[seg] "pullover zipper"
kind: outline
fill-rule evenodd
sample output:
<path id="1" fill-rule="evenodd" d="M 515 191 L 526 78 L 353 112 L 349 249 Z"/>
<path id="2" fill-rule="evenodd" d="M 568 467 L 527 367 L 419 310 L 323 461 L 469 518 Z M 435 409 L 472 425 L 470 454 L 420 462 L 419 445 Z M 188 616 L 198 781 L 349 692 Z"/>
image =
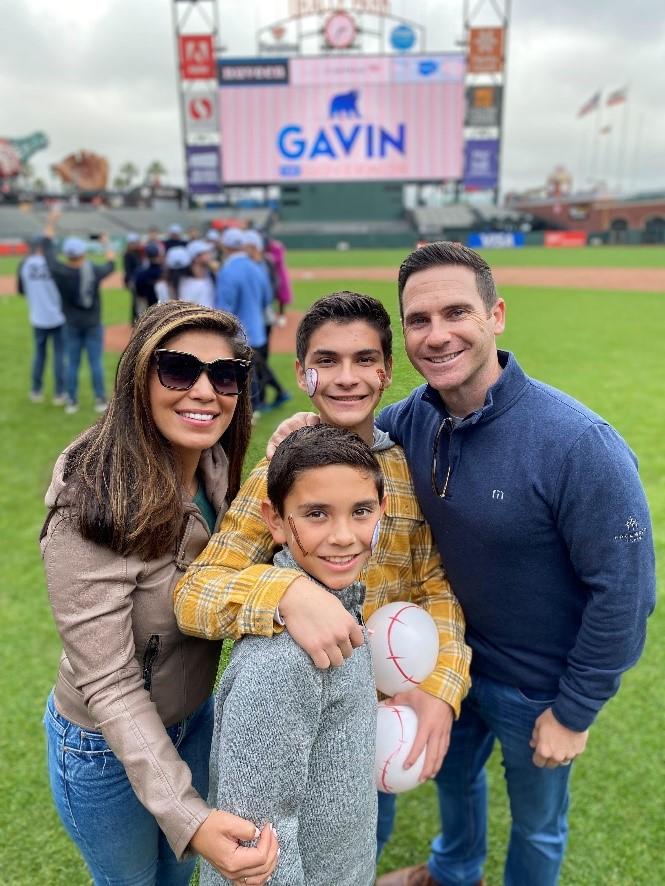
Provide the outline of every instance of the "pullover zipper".
<path id="1" fill-rule="evenodd" d="M 443 422 L 443 426 L 449 437 L 448 456 L 448 466 L 442 492 L 440 496 L 442 499 L 446 497 L 448 487 L 451 474 L 452 466 L 450 462 L 450 444 L 453 431 L 454 431 L 452 418 L 448 417 Z"/>

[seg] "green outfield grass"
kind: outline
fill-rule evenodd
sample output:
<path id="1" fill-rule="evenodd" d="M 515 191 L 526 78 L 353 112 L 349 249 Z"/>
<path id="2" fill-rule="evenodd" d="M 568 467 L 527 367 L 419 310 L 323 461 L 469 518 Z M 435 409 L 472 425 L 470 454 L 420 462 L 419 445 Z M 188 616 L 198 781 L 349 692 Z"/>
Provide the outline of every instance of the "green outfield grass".
<path id="1" fill-rule="evenodd" d="M 530 247 L 511 249 L 479 250 L 491 265 L 502 266 L 606 267 L 665 267 L 665 246 L 600 246 L 581 248 L 556 248 Z M 409 250 L 392 249 L 388 250 L 356 249 L 341 251 L 331 250 L 290 250 L 287 255 L 290 266 L 302 268 L 331 267 L 360 267 L 383 266 L 397 268 Z"/>
<path id="2" fill-rule="evenodd" d="M 46 775 L 41 720 L 44 702 L 55 675 L 60 647 L 47 602 L 37 538 L 44 515 L 43 496 L 55 458 L 72 437 L 94 419 L 87 369 L 82 374 L 81 412 L 67 417 L 60 408 L 27 402 L 31 342 L 24 300 L 12 296 L 0 298 L 0 332 L 5 367 L 0 424 L 0 445 L 5 454 L 0 471 L 3 506 L 0 512 L 0 530 L 4 541 L 0 585 L 2 640 L 0 647 L 0 701 L 4 726 L 0 733 L 0 834 L 0 884 L 75 886 L 89 882 L 83 866 L 61 828 L 51 804 Z M 505 288 L 509 327 L 502 344 L 515 350 L 527 371 L 585 401 L 615 425 L 637 453 L 653 513 L 659 560 L 665 551 L 665 455 L 662 398 L 662 342 L 665 336 L 665 316 L 660 295 Z M 574 769 L 570 846 L 561 886 L 643 886 L 665 882 L 663 785 L 665 781 L 662 728 L 664 648 L 658 639 L 665 626 L 662 608 L 651 619 L 649 644 L 640 665 L 626 676 L 620 694 L 605 707 L 592 731 L 588 750 Z M 381 871 L 423 860 L 438 826 L 433 787 L 429 785 L 399 799 L 397 832 L 382 861 Z M 508 822 L 500 761 L 495 753 L 490 766 L 492 795 L 488 883 L 499 886 Z M 390 400 L 406 395 L 419 379 L 403 356 L 401 335 L 396 327 L 394 384 L 387 394 Z M 274 421 L 307 404 L 302 393 L 277 415 L 262 418 L 254 432 L 248 465 L 259 458 Z M 104 295 L 106 323 L 124 323 L 128 313 L 127 294 L 111 290 Z M 361 284 L 341 278 L 335 288 L 364 288 L 383 299 L 397 318 L 392 283 Z M 303 307 L 333 287 L 329 282 L 296 284 L 297 306 Z M 273 365 L 294 392 L 291 354 L 275 356 Z M 117 355 L 106 355 L 107 378 L 111 385 Z M 344 259 L 356 265 L 353 252 Z"/>

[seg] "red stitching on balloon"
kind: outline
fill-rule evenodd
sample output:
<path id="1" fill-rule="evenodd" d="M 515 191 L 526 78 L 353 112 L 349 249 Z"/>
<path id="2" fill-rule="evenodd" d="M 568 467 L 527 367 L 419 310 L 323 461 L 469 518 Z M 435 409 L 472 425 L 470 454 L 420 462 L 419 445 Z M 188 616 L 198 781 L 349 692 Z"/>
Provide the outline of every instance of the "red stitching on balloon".
<path id="1" fill-rule="evenodd" d="M 404 726 L 401 713 L 397 707 L 393 706 L 384 706 L 389 710 L 396 714 L 400 725 L 401 738 L 398 741 L 398 746 L 387 758 L 383 764 L 380 777 L 382 787 L 385 793 L 395 793 L 386 780 L 387 771 L 393 759 L 400 751 L 405 742 L 404 733 Z"/>
<path id="2" fill-rule="evenodd" d="M 414 604 L 410 604 L 401 608 L 395 615 L 391 616 L 387 634 L 388 649 L 391 654 L 387 656 L 387 660 L 392 660 L 395 666 L 405 681 L 413 684 L 414 685 L 418 685 L 418 681 L 415 680 L 402 669 L 398 662 L 400 657 L 393 653 L 391 642 L 391 634 L 394 622 L 397 622 L 403 624 L 398 618 L 402 613 L 410 608 L 417 608 Z"/>

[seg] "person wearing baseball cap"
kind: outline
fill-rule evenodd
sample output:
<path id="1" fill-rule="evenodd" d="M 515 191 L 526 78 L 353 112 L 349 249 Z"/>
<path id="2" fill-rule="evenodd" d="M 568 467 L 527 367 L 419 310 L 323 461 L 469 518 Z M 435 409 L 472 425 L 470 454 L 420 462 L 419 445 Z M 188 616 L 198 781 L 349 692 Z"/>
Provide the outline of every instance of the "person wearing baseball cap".
<path id="1" fill-rule="evenodd" d="M 146 245 L 144 250 L 146 261 L 136 274 L 135 281 L 137 316 L 141 316 L 147 309 L 159 301 L 156 285 L 162 278 L 164 253 L 161 244 L 151 240 Z"/>
<path id="2" fill-rule="evenodd" d="M 44 255 L 51 275 L 60 293 L 65 320 L 65 334 L 67 357 L 66 381 L 67 395 L 66 414 L 72 414 L 78 412 L 78 377 L 82 351 L 86 351 L 90 368 L 95 399 L 94 406 L 96 412 L 103 412 L 107 406 L 103 366 L 103 328 L 101 318 L 100 287 L 101 281 L 110 275 L 115 267 L 115 254 L 109 244 L 108 234 L 101 234 L 100 241 L 105 247 L 106 263 L 96 264 L 86 259 L 87 244 L 79 237 L 71 236 L 66 238 L 63 244 L 63 252 L 66 258 L 65 264 L 56 260 L 52 239 L 55 233 L 55 222 L 58 212 L 51 212 L 44 230 L 46 241 Z"/>
<path id="3" fill-rule="evenodd" d="M 186 246 L 186 241 L 183 235 L 184 234 L 182 226 L 176 223 L 172 223 L 167 230 L 167 237 L 163 243 L 165 251 L 168 252 L 171 248 L 179 246 Z"/>

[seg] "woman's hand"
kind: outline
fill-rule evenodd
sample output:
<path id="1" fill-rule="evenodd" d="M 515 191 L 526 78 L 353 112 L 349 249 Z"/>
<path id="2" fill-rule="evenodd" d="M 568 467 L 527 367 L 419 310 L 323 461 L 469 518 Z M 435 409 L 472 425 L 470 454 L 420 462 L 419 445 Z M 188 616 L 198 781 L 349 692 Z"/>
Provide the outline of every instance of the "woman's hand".
<path id="1" fill-rule="evenodd" d="M 266 824 L 260 833 L 253 823 L 231 814 L 218 810 L 213 810 L 191 839 L 190 847 L 205 858 L 227 879 L 242 886 L 261 886 L 266 883 L 276 867 L 279 849 L 276 834 L 271 825 Z M 240 841 L 246 842 L 255 840 L 258 836 L 257 847 L 247 847 L 240 845 Z"/>

